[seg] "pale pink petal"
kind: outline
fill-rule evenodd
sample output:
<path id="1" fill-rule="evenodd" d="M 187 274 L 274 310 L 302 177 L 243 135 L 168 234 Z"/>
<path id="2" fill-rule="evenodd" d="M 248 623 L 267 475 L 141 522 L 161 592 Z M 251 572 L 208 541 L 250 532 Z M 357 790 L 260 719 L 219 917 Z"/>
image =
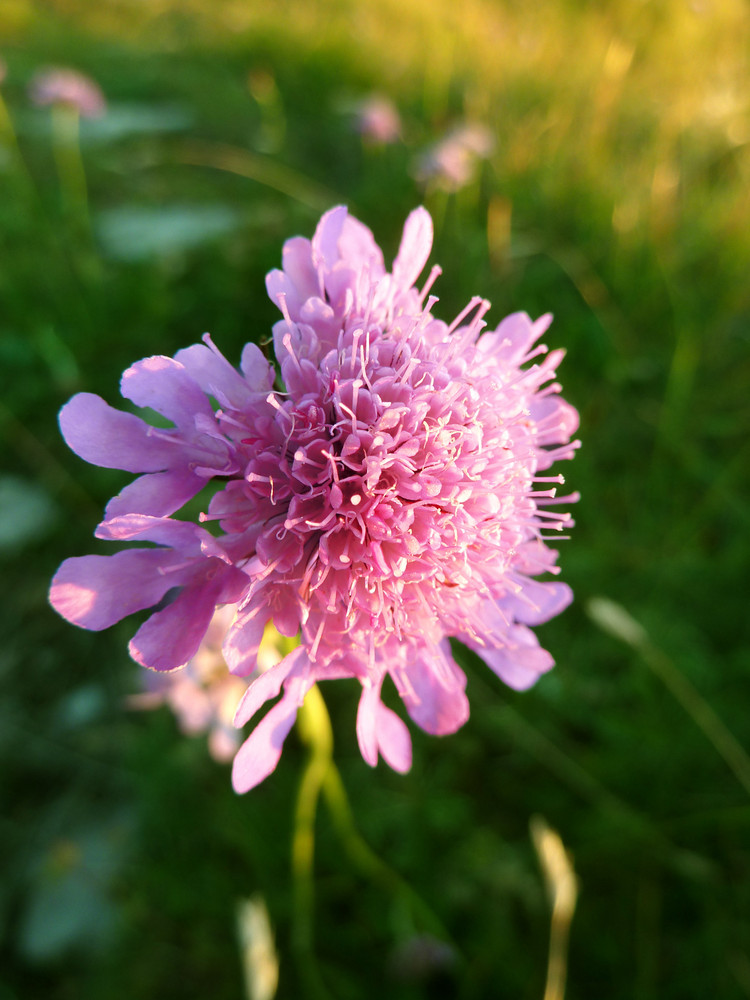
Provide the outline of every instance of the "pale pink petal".
<path id="1" fill-rule="evenodd" d="M 287 312 L 292 321 L 296 321 L 299 317 L 300 308 L 307 298 L 313 295 L 319 295 L 320 291 L 316 278 L 312 283 L 310 288 L 306 294 L 301 294 L 295 284 L 285 270 L 273 269 L 266 275 L 265 284 L 268 297 L 282 312 Z"/>
<path id="2" fill-rule="evenodd" d="M 338 244 L 339 256 L 348 267 L 355 270 L 366 269 L 371 276 L 378 278 L 385 274 L 383 255 L 370 229 L 351 215 L 347 214 Z"/>
<path id="3" fill-rule="evenodd" d="M 378 742 L 377 733 L 378 707 L 380 703 L 380 683 L 374 684 L 367 683 L 363 685 L 359 701 L 356 724 L 356 730 L 360 751 L 363 758 L 371 767 L 375 767 L 378 761 Z"/>
<path id="4" fill-rule="evenodd" d="M 320 290 L 317 274 L 313 262 L 311 241 L 303 237 L 295 237 L 285 242 L 282 252 L 282 259 L 283 271 L 289 278 L 299 297 L 299 301 L 303 301 L 310 296 L 319 294 Z"/>
<path id="5" fill-rule="evenodd" d="M 49 598 L 52 605 L 63 617 L 75 624 L 94 631 L 102 630 L 134 612 L 155 606 L 175 583 L 166 571 L 176 561 L 173 551 L 160 549 L 148 550 L 131 549 L 108 556 L 92 555 L 67 559 L 63 562 L 52 581 Z"/>
<path id="6" fill-rule="evenodd" d="M 414 652 L 413 658 L 407 667 L 392 671 L 397 687 L 411 718 L 424 730 L 433 735 L 444 735 L 454 732 L 466 722 L 469 716 L 469 704 L 465 694 L 466 677 L 447 651 L 442 646 L 426 646 Z"/>
<path id="7" fill-rule="evenodd" d="M 206 484 L 206 480 L 185 469 L 176 469 L 171 471 L 154 473 L 142 476 L 127 486 L 115 497 L 110 500 L 105 511 L 105 520 L 132 514 L 143 514 L 158 517 L 168 516 L 178 510 L 198 493 Z"/>
<path id="8" fill-rule="evenodd" d="M 188 662 L 197 651 L 215 612 L 221 585 L 220 576 L 201 583 L 189 585 L 165 608 L 153 614 L 138 630 L 129 645 L 130 654 L 140 665 L 158 670 L 172 670 Z"/>
<path id="9" fill-rule="evenodd" d="M 202 541 L 216 542 L 205 529 L 191 523 L 142 514 L 128 514 L 102 522 L 97 528 L 95 533 L 98 538 L 109 540 L 126 541 L 139 540 L 148 541 L 182 550 L 186 553 L 199 554 Z"/>
<path id="10" fill-rule="evenodd" d="M 303 670 L 307 660 L 302 647 L 298 647 L 278 663 L 263 673 L 251 683 L 236 710 L 234 721 L 234 725 L 239 727 L 247 723 L 266 701 L 278 696 L 282 685 L 293 671 Z"/>
<path id="11" fill-rule="evenodd" d="M 348 213 L 345 206 L 337 206 L 325 213 L 318 224 L 312 242 L 312 262 L 315 268 L 323 267 L 330 270 L 340 257 L 339 250 L 339 241 Z M 324 290 L 320 289 L 319 293 Z"/>
<path id="12" fill-rule="evenodd" d="M 252 403 L 252 391 L 235 367 L 216 351 L 204 344 L 195 344 L 177 352 L 174 360 L 183 366 L 185 370 L 200 388 L 203 393 L 214 396 L 224 406 L 228 404 L 239 410 Z"/>
<path id="13" fill-rule="evenodd" d="M 399 250 L 393 265 L 393 279 L 404 288 L 412 287 L 422 272 L 431 252 L 433 237 L 433 227 L 431 217 L 424 207 L 419 207 L 410 213 L 405 224 Z"/>
<path id="14" fill-rule="evenodd" d="M 183 433 L 192 434 L 195 429 L 196 416 L 200 414 L 213 422 L 214 412 L 205 394 L 184 367 L 173 359 L 162 356 L 155 356 L 136 363 L 123 374 L 121 385 L 122 395 L 141 407 L 149 407 L 171 420 Z"/>
<path id="15" fill-rule="evenodd" d="M 523 626 L 516 626 L 508 630 L 505 645 L 497 648 L 487 648 L 471 642 L 467 643 L 487 664 L 505 684 L 517 690 L 525 690 L 534 685 L 541 675 L 554 667 L 554 660 L 548 652 L 540 647 L 534 633 Z"/>
<path id="16" fill-rule="evenodd" d="M 519 594 L 514 596 L 510 594 L 502 599 L 499 603 L 503 611 L 515 621 L 528 625 L 536 625 L 546 622 L 566 608 L 573 600 L 572 590 L 567 584 L 555 582 L 544 583 L 531 579 L 526 579 Z"/>
<path id="17" fill-rule="evenodd" d="M 223 645 L 223 654 L 228 667 L 233 674 L 248 675 L 256 668 L 258 652 L 270 611 L 265 602 L 257 601 L 238 614 L 226 634 Z"/>
<path id="18" fill-rule="evenodd" d="M 412 762 L 412 743 L 408 728 L 401 718 L 389 708 L 380 702 L 377 709 L 377 737 L 379 750 L 387 764 L 398 773 L 405 773 L 410 770 Z"/>
<path id="19" fill-rule="evenodd" d="M 295 721 L 305 695 L 314 682 L 312 678 L 293 677 L 286 685 L 283 698 L 266 715 L 243 744 L 235 757 L 232 772 L 232 783 L 236 792 L 243 793 L 254 787 L 266 778 L 276 768 L 282 752 L 283 744 Z"/>
<path id="20" fill-rule="evenodd" d="M 95 465 L 135 472 L 153 472 L 167 468 L 179 454 L 181 443 L 166 438 L 135 415 L 114 409 L 98 396 L 90 393 L 78 393 L 60 411 L 59 420 L 62 433 L 69 447 L 83 459 Z"/>
<path id="21" fill-rule="evenodd" d="M 275 375 L 274 369 L 258 346 L 248 342 L 242 350 L 240 368 L 247 383 L 254 392 L 266 392 L 270 390 L 273 384 Z"/>

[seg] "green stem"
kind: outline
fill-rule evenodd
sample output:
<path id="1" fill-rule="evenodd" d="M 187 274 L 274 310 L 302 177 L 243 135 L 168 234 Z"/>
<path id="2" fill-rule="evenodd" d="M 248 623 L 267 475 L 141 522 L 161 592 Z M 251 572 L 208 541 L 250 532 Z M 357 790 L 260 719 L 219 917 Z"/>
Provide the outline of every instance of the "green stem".
<path id="1" fill-rule="evenodd" d="M 324 796 L 336 830 L 349 860 L 363 875 L 404 901 L 422 926 L 435 936 L 455 947 L 446 928 L 435 913 L 405 880 L 372 850 L 356 828 L 350 804 L 340 775 L 333 761 L 333 736 L 330 718 L 319 688 L 315 685 L 309 692 L 297 718 L 300 737 L 310 749 L 310 758 L 302 778 L 297 800 L 292 848 L 292 865 L 294 884 L 294 916 L 293 941 L 301 972 L 305 977 L 310 996 L 320 998 L 330 996 L 319 973 L 314 951 L 314 866 L 315 822 L 321 791 Z"/>
<path id="2" fill-rule="evenodd" d="M 302 779 L 297 800 L 292 848 L 292 867 L 294 888 L 293 945 L 298 957 L 300 973 L 305 978 L 309 997 L 328 998 L 329 994 L 321 978 L 314 952 L 313 926 L 314 906 L 314 867 L 315 821 L 320 793 L 332 758 L 333 740 L 329 717 L 319 690 L 315 685 L 308 694 L 298 716 L 298 726 L 301 739 L 310 747 L 311 755 Z"/>
<path id="3" fill-rule="evenodd" d="M 382 860 L 368 845 L 357 829 L 343 783 L 335 764 L 331 762 L 324 779 L 323 792 L 335 826 L 349 859 L 365 876 L 382 885 L 384 889 L 402 897 L 427 930 L 448 943 L 452 943 L 449 933 L 436 914 L 411 886 L 393 869 Z"/>
<path id="4" fill-rule="evenodd" d="M 53 149 L 60 185 L 63 209 L 70 218 L 77 219 L 87 233 L 91 232 L 86 176 L 80 149 L 80 115 L 76 108 L 68 104 L 60 102 L 53 105 L 51 109 L 51 118 Z"/>

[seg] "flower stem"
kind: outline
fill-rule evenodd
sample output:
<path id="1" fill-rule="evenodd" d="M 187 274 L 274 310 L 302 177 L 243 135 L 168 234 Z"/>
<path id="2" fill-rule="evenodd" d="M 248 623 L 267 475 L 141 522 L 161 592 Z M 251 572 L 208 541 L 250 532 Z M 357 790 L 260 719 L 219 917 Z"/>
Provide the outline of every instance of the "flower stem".
<path id="1" fill-rule="evenodd" d="M 356 828 L 352 812 L 341 777 L 335 765 L 331 762 L 325 776 L 323 793 L 338 833 L 349 859 L 362 873 L 391 892 L 402 897 L 427 930 L 448 943 L 452 943 L 448 931 L 431 908 L 407 882 L 372 850 Z"/>
<path id="2" fill-rule="evenodd" d="M 293 943 L 298 959 L 300 971 L 306 981 L 307 995 L 317 998 L 328 998 L 329 994 L 321 978 L 314 952 L 313 927 L 314 901 L 314 864 L 315 822 L 318 802 L 322 786 L 331 763 L 333 740 L 329 716 L 318 687 L 314 686 L 308 693 L 298 716 L 299 737 L 310 747 L 311 754 L 301 782 L 297 800 L 292 848 L 292 867 L 294 886 Z"/>
<path id="3" fill-rule="evenodd" d="M 333 736 L 330 717 L 317 684 L 309 691 L 298 717 L 299 737 L 311 748 L 311 756 L 303 777 L 297 801 L 292 857 L 295 886 L 296 947 L 309 956 L 314 948 L 312 931 L 314 899 L 314 826 L 319 796 L 323 793 L 337 833 L 351 863 L 365 876 L 403 900 L 424 928 L 447 942 L 452 943 L 448 931 L 433 910 L 405 880 L 376 854 L 358 831 L 344 785 L 332 758 Z"/>
<path id="4" fill-rule="evenodd" d="M 53 149 L 60 185 L 63 209 L 71 219 L 75 219 L 87 234 L 91 233 L 86 176 L 80 149 L 80 116 L 77 109 L 65 103 L 60 102 L 52 105 L 51 114 Z"/>

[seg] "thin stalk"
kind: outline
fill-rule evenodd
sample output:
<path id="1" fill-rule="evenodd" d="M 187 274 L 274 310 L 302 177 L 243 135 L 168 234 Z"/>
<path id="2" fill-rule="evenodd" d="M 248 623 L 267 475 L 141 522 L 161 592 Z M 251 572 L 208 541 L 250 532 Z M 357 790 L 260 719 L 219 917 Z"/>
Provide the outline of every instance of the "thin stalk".
<path id="1" fill-rule="evenodd" d="M 299 736 L 310 748 L 310 758 L 302 778 L 297 800 L 292 845 L 292 867 L 294 890 L 293 944 L 298 957 L 300 972 L 305 978 L 309 996 L 322 1000 L 330 996 L 321 978 L 314 952 L 314 869 L 315 823 L 319 796 L 332 759 L 333 740 L 330 720 L 319 689 L 315 685 L 308 693 L 298 717 Z"/>
<path id="2" fill-rule="evenodd" d="M 357 829 L 343 783 L 335 765 L 332 761 L 325 775 L 323 793 L 339 837 L 350 861 L 367 877 L 383 886 L 386 890 L 402 897 L 427 929 L 436 936 L 452 944 L 449 933 L 437 915 L 410 885 L 372 850 Z"/>
<path id="3" fill-rule="evenodd" d="M 70 218 L 78 220 L 85 231 L 90 234 L 91 228 L 86 177 L 80 149 L 80 116 L 78 110 L 72 105 L 62 102 L 51 105 L 51 119 L 53 151 L 59 179 L 63 210 Z"/>

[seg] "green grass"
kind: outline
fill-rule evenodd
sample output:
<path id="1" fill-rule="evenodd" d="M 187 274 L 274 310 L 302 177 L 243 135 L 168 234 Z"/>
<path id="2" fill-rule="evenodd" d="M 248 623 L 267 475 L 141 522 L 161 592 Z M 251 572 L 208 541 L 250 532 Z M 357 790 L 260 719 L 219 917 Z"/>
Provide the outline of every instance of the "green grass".
<path id="1" fill-rule="evenodd" d="M 182 738 L 167 713 L 126 713 L 122 701 L 139 683 L 126 651 L 131 625 L 92 635 L 68 626 L 46 606 L 47 583 L 62 558 L 107 549 L 90 537 L 101 508 L 127 477 L 87 466 L 64 447 L 55 414 L 74 391 L 95 391 L 115 404 L 120 373 L 136 359 L 193 344 L 206 329 L 233 361 L 246 340 L 266 341 L 276 313 L 263 281 L 290 235 L 311 233 L 324 208 L 345 201 L 392 256 L 407 212 L 422 200 L 435 216 L 441 316 L 452 316 L 473 293 L 492 300 L 491 321 L 515 309 L 556 314 L 547 342 L 568 349 L 559 377 L 581 415 L 583 448 L 564 474 L 583 497 L 560 558 L 577 603 L 540 631 L 558 666 L 529 693 L 514 694 L 466 653 L 472 717 L 461 733 L 441 741 L 414 731 L 414 767 L 406 777 L 362 763 L 355 739 L 356 685 L 323 686 L 334 727 L 335 755 L 360 834 L 433 915 L 414 907 L 399 880 L 363 870 L 347 855 L 324 803 L 318 808 L 314 940 L 320 978 L 333 997 L 542 997 L 550 916 L 529 831 L 531 817 L 543 815 L 572 853 L 581 888 L 570 940 L 568 997 L 662 999 L 750 996 L 750 809 L 742 748 L 749 749 L 747 585 L 750 471 L 750 125 L 750 18 L 742 4 L 545 2 L 540 8 L 514 3 L 279 2 L 15 3 L 1 14 L 7 119 L 0 118 L 0 375 L 2 615 L 0 997 L 54 1000 L 236 998 L 244 991 L 234 918 L 238 901 L 260 892 L 268 905 L 281 963 L 280 998 L 304 996 L 306 963 L 295 961 L 291 846 L 295 801 L 308 750 L 292 736 L 275 775 L 244 798 L 233 796 L 227 770 L 210 761 L 203 741 Z M 38 66 L 68 64 L 96 76 L 110 101 L 110 116 L 81 132 L 89 201 L 62 198 L 46 112 L 30 107 L 24 88 Z M 419 188 L 412 174 L 414 156 L 462 116 L 484 121 L 496 134 L 496 149 L 475 183 L 454 195 Z M 363 148 L 342 107 L 374 89 L 390 94 L 404 117 L 404 141 L 381 151 Z M 441 925 L 457 957 L 435 978 L 400 978 L 414 935 Z M 598 595 L 620 604 L 646 631 L 648 642 L 629 644 L 600 628 L 586 611 Z M 247 89 L 250 69 L 273 81 L 262 104 Z"/>

